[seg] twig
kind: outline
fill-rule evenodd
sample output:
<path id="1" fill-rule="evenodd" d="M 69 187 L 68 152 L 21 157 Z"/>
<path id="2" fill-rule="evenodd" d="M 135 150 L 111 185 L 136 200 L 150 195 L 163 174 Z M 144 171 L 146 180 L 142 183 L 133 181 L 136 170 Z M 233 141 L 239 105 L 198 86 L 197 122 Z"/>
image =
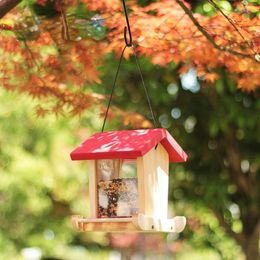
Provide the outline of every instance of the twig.
<path id="1" fill-rule="evenodd" d="M 59 2 L 61 15 L 62 25 L 62 36 L 64 40 L 70 41 L 71 39 L 70 34 L 69 27 L 65 11 L 63 8 L 63 1 L 61 0 Z"/>
<path id="2" fill-rule="evenodd" d="M 231 18 L 226 15 L 222 10 L 214 1 L 215 0 L 208 0 L 209 3 L 218 11 L 223 15 L 232 26 L 237 32 L 240 36 L 246 43 L 248 46 L 252 51 L 254 55 L 258 55 L 258 54 L 255 50 L 253 46 L 253 43 L 250 44 L 250 43 L 244 36 L 238 28 Z"/>
<path id="3" fill-rule="evenodd" d="M 192 12 L 186 6 L 183 2 L 182 0 L 175 0 L 189 17 L 193 23 L 197 28 L 206 38 L 213 46 L 215 48 L 220 51 L 227 52 L 233 55 L 238 56 L 244 58 L 249 58 L 255 61 L 258 61 L 252 55 L 244 53 L 239 52 L 228 48 L 224 46 L 218 45 L 212 37 L 203 27 L 194 16 Z"/>
<path id="4" fill-rule="evenodd" d="M 1 18 L 12 9 L 22 1 L 20 0 L 0 0 L 0 18 Z"/>

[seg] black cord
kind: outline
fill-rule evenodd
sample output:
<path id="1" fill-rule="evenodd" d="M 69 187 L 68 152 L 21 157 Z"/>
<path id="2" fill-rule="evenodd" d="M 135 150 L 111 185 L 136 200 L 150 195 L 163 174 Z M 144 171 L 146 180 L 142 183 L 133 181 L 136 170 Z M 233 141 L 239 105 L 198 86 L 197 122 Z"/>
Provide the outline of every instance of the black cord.
<path id="1" fill-rule="evenodd" d="M 154 125 L 154 127 L 157 127 L 156 118 L 155 120 L 154 112 L 153 112 L 150 98 L 148 94 L 147 88 L 145 84 L 141 69 L 140 63 L 132 41 L 132 37 L 131 30 L 126 7 L 125 0 L 121 0 L 123 1 L 123 6 L 126 20 L 127 26 L 124 27 L 124 34 L 125 46 L 122 51 L 120 58 L 115 76 L 114 82 L 113 83 L 109 100 L 104 119 L 101 131 L 102 132 L 104 131 L 105 125 L 107 119 L 108 113 L 112 100 L 115 87 L 122 61 L 124 52 L 127 47 L 131 47 L 133 51 L 135 57 L 136 65 L 137 65 L 139 74 L 141 79 L 145 94 L 149 107 Z M 126 34 L 128 30 L 129 38 L 129 42 L 126 35 Z"/>
<path id="2" fill-rule="evenodd" d="M 153 122 L 155 128 L 157 127 L 157 123 L 155 117 L 152 107 L 151 102 L 146 85 L 145 84 L 143 76 L 141 69 L 140 63 L 137 55 L 135 49 L 134 45 L 132 45 L 132 49 L 134 54 L 135 59 L 138 69 L 139 74 L 141 79 L 142 85 L 144 89 L 145 94 L 148 104 L 151 114 Z M 107 119 L 108 113 L 112 100 L 116 84 L 123 57 L 125 50 L 128 46 L 126 44 L 124 48 L 122 51 L 118 65 L 115 77 L 111 91 L 111 92 L 108 104 L 105 115 L 103 123 L 101 132 L 103 132 L 105 127 L 105 124 Z"/>
<path id="3" fill-rule="evenodd" d="M 123 56 L 124 53 L 126 48 L 127 48 L 127 46 L 126 44 L 122 51 L 118 65 L 114 80 L 113 85 L 112 87 L 110 96 L 107 108 L 104 119 L 101 132 L 105 131 L 104 130 L 105 125 L 108 114 L 108 113 L 111 103 L 114 91 L 116 83 L 120 68 Z"/>
<path id="4" fill-rule="evenodd" d="M 135 49 L 134 45 L 132 45 L 133 52 L 135 57 L 135 60 L 137 65 L 141 80 L 143 87 L 145 92 L 146 98 L 148 102 L 149 107 L 151 114 L 155 129 L 157 126 L 157 124 L 154 114 L 152 107 L 150 98 L 148 93 L 147 88 L 145 84 L 141 69 L 140 63 L 137 55 Z"/>

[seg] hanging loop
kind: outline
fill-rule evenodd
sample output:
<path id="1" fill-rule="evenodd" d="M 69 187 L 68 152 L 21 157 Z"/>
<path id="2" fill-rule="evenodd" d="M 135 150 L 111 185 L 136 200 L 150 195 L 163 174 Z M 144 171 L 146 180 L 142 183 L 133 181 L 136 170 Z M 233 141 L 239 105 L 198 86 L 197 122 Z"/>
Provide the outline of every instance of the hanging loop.
<path id="1" fill-rule="evenodd" d="M 126 0 L 122 0 L 123 2 L 123 6 L 126 20 L 127 26 L 124 27 L 124 37 L 125 43 L 127 47 L 131 47 L 133 45 L 132 38 L 131 30 L 129 20 L 126 6 L 125 1 Z M 127 36 L 127 32 L 128 32 L 129 38 L 128 40 Z"/>

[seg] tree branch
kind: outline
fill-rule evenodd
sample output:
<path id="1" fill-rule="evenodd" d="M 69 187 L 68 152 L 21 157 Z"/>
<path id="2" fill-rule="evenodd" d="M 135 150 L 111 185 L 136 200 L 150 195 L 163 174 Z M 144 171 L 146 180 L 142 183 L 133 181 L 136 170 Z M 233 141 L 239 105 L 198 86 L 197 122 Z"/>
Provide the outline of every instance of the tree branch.
<path id="1" fill-rule="evenodd" d="M 227 234 L 228 235 L 235 239 L 240 246 L 244 248 L 245 248 L 245 242 L 246 242 L 244 237 L 242 233 L 237 233 L 233 231 L 231 227 L 225 220 L 222 214 L 215 209 L 211 209 L 218 220 L 220 224 L 224 229 Z"/>
<path id="2" fill-rule="evenodd" d="M 249 185 L 248 180 L 246 176 L 242 171 L 240 165 L 242 159 L 240 154 L 236 148 L 236 144 L 234 142 L 230 142 L 227 146 L 226 151 L 229 163 L 230 164 L 228 168 L 229 168 L 229 173 L 231 177 L 236 184 L 238 186 L 239 190 L 243 191 L 248 197 L 250 197 L 251 191 Z"/>
<path id="3" fill-rule="evenodd" d="M 20 0 L 0 0 L 0 18 L 1 18 L 12 9 L 22 1 Z"/>
<path id="4" fill-rule="evenodd" d="M 254 47 L 253 42 L 250 43 L 241 32 L 231 18 L 228 17 L 222 10 L 214 1 L 215 0 L 208 0 L 209 3 L 218 11 L 219 11 L 232 26 L 240 36 L 245 42 L 249 48 L 250 49 L 251 49 L 254 55 L 258 55 L 259 54 L 255 51 Z"/>
<path id="5" fill-rule="evenodd" d="M 183 10 L 189 17 L 193 23 L 197 28 L 206 38 L 213 46 L 216 49 L 220 51 L 227 52 L 233 55 L 238 56 L 244 58 L 249 58 L 255 61 L 257 61 L 256 60 L 253 55 L 248 54 L 239 52 L 228 48 L 228 47 L 218 45 L 212 37 L 203 27 L 194 16 L 191 10 L 187 8 L 187 7 L 183 2 L 182 0 L 176 0 L 176 1 L 180 6 Z"/>
<path id="6" fill-rule="evenodd" d="M 222 10 L 214 1 L 215 0 L 208 0 L 208 1 L 216 10 L 220 12 L 231 25 L 240 36 L 245 42 L 252 51 L 254 55 L 258 55 L 258 54 L 255 50 L 253 44 L 253 42 L 250 43 L 244 36 L 238 28 L 232 19 L 225 14 Z"/>

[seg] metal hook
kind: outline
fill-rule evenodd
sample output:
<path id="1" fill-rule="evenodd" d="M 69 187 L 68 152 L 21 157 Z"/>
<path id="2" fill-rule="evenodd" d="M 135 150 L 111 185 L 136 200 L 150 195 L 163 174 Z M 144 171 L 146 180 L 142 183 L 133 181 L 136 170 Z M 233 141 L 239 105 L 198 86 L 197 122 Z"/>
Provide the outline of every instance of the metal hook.
<path id="1" fill-rule="evenodd" d="M 131 47 L 133 45 L 132 38 L 131 30 L 129 21 L 128 16 L 127 10 L 126 7 L 125 0 L 122 0 L 123 2 L 124 11 L 126 20 L 127 26 L 124 27 L 124 37 L 125 43 L 127 47 Z M 127 38 L 127 37 L 126 33 L 127 35 L 127 31 L 128 31 L 129 37 L 129 42 Z"/>

